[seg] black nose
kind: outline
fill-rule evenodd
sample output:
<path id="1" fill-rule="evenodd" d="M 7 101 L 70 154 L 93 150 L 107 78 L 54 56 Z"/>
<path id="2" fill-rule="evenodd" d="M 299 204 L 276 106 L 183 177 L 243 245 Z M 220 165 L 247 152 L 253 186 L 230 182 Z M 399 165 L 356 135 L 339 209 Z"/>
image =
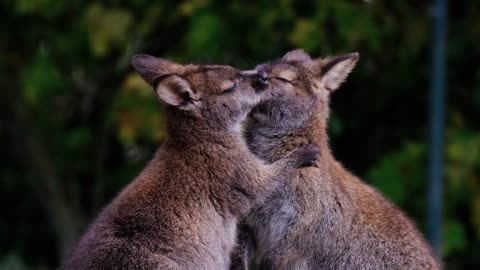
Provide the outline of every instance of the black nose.
<path id="1" fill-rule="evenodd" d="M 268 77 L 266 72 L 262 71 L 258 71 L 252 81 L 252 86 L 257 90 L 264 90 L 268 85 Z"/>
<path id="2" fill-rule="evenodd" d="M 264 71 L 258 71 L 258 73 L 257 73 L 261 80 L 263 80 L 265 82 L 267 81 L 268 77 L 267 73 Z"/>

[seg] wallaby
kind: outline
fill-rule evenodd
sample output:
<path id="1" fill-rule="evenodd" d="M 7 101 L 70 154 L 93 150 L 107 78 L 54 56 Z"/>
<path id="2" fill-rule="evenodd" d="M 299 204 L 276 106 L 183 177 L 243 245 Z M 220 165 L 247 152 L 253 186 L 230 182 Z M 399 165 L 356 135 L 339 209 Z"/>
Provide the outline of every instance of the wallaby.
<path id="1" fill-rule="evenodd" d="M 292 177 L 297 167 L 312 165 L 318 157 L 319 148 L 309 145 L 300 147 L 272 164 L 267 164 L 251 153 L 242 137 L 241 123 L 255 105 L 271 96 L 265 89 L 265 76 L 254 71 L 242 72 L 230 66 L 212 65 L 184 65 L 146 55 L 137 55 L 132 60 L 132 64 L 139 73 L 153 88 L 165 107 L 168 137 L 146 167 L 98 216 L 64 263 L 63 269 L 228 269 L 230 264 L 230 254 L 235 245 L 238 220 L 280 184 L 282 179 Z"/>
<path id="2" fill-rule="evenodd" d="M 258 66 L 256 70 L 267 73 L 269 86 L 278 94 L 278 98 L 264 102 L 251 111 L 247 121 L 245 137 L 252 152 L 269 162 L 276 162 L 293 149 L 306 144 L 316 144 L 320 149 L 320 157 L 315 167 L 303 168 L 281 189 L 271 194 L 264 204 L 254 209 L 246 220 L 247 228 L 240 232 L 240 242 L 233 255 L 231 269 L 247 269 L 252 255 L 254 263 L 259 270 L 274 269 L 418 269 L 441 269 L 440 264 L 435 258 L 430 247 L 410 219 L 378 192 L 347 171 L 334 158 L 329 148 L 327 133 L 327 121 L 329 114 L 329 96 L 346 78 L 359 58 L 358 52 L 336 57 L 313 59 L 301 50 L 295 50 L 276 61 Z M 254 251 L 248 249 L 248 230 L 253 234 Z"/>

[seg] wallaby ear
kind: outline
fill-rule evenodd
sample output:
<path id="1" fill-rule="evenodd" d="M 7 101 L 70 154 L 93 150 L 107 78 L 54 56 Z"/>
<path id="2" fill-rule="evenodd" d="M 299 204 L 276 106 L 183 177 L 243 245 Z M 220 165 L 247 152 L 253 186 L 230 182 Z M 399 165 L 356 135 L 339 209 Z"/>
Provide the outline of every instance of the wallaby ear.
<path id="1" fill-rule="evenodd" d="M 154 88 L 157 95 L 160 99 L 171 106 L 175 106 L 181 109 L 188 110 L 194 108 L 199 103 L 199 98 L 192 90 L 188 82 L 181 77 L 186 68 L 183 65 L 175 63 L 171 61 L 154 57 L 146 54 L 142 54 L 136 55 L 132 58 L 132 64 L 143 79 Z"/>
<path id="2" fill-rule="evenodd" d="M 345 80 L 354 67 L 357 62 L 359 58 L 359 54 L 356 52 L 340 56 L 323 58 L 323 59 L 314 60 L 312 69 L 315 74 L 320 77 L 318 83 L 317 87 L 323 87 L 329 91 L 333 91 L 337 89 Z"/>
<path id="3" fill-rule="evenodd" d="M 200 97 L 193 92 L 188 82 L 182 78 L 176 75 L 170 75 L 172 76 L 163 77 L 158 83 L 155 90 L 157 95 L 161 100 L 170 105 L 178 107 L 179 109 L 188 110 L 195 108 L 199 104 Z"/>
<path id="4" fill-rule="evenodd" d="M 171 61 L 164 59 L 159 58 L 145 54 L 134 55 L 131 61 L 133 66 L 142 78 L 149 84 L 154 87 L 156 86 L 155 83 L 158 78 L 170 75 L 178 75 L 182 74 L 185 69 L 183 65 L 175 63 Z"/>
<path id="5" fill-rule="evenodd" d="M 296 49 L 285 54 L 282 59 L 286 61 L 303 62 L 310 61 L 311 59 L 311 57 L 301 49 Z"/>

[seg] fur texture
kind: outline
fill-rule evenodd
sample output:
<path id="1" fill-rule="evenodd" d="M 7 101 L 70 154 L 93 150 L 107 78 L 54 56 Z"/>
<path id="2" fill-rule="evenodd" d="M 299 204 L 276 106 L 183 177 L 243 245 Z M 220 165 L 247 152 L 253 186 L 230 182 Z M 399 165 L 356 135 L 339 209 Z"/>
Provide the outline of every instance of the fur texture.
<path id="1" fill-rule="evenodd" d="M 142 172 L 99 214 L 63 265 L 63 269 L 217 269 L 228 269 L 231 253 L 236 241 L 237 221 L 271 192 L 285 176 L 291 176 L 297 167 L 310 164 L 317 158 L 318 149 L 308 146 L 297 149 L 281 160 L 267 165 L 251 153 L 242 139 L 240 123 L 252 107 L 269 96 L 262 78 L 255 72 L 245 73 L 228 66 L 207 66 L 183 65 L 146 55 L 138 55 L 133 60 L 133 65 L 144 79 L 153 86 L 160 100 L 165 104 L 168 138 Z"/>
<path id="2" fill-rule="evenodd" d="M 254 253 L 253 261 L 260 270 L 274 269 L 441 269 L 440 265 L 425 240 L 412 221 L 378 192 L 347 171 L 332 155 L 328 145 L 327 126 L 329 111 L 329 95 L 345 80 L 357 61 L 358 53 L 312 60 L 304 51 L 296 50 L 273 62 L 258 66 L 257 70 L 268 73 L 268 80 L 273 91 L 279 93 L 279 98 L 265 102 L 253 110 L 246 126 L 246 136 L 249 147 L 255 154 L 269 162 L 275 162 L 297 147 L 307 144 L 314 144 L 320 147 L 320 157 L 316 167 L 302 169 L 280 190 L 271 195 L 264 204 L 253 210 L 246 220 L 254 239 L 240 243 L 233 255 L 245 257 L 233 259 L 232 269 L 245 269 L 251 259 L 246 257 Z M 250 242 L 255 252 L 241 249 L 247 247 Z"/>

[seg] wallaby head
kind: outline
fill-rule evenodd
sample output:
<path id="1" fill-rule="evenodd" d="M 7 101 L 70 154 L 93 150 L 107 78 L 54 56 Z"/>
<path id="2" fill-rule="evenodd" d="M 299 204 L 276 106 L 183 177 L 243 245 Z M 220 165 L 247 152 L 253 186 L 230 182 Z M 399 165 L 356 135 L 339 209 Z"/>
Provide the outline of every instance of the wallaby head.
<path id="1" fill-rule="evenodd" d="M 189 124 L 196 121 L 208 125 L 209 129 L 218 127 L 227 128 L 238 123 L 243 119 L 253 106 L 259 102 L 266 84 L 263 77 L 255 71 L 241 71 L 230 66 L 222 65 L 195 65 L 191 64 L 185 65 L 147 55 L 143 54 L 132 57 L 132 64 L 144 80 L 153 87 L 158 97 L 166 106 L 167 114 L 175 115 L 175 123 L 183 123 L 182 119 L 188 120 Z M 178 127 L 169 127 L 173 129 Z"/>
<path id="2" fill-rule="evenodd" d="M 330 57 L 313 59 L 301 50 L 295 50 L 288 53 L 282 58 L 272 62 L 260 65 L 255 70 L 267 73 L 269 85 L 273 93 L 281 98 L 269 100 L 263 103 L 252 111 L 249 124 L 258 127 L 279 127 L 278 131 L 291 132 L 299 128 L 305 127 L 305 123 L 315 117 L 326 123 L 329 115 L 329 95 L 338 88 L 347 77 L 355 65 L 359 57 L 358 53 L 353 53 L 335 57 Z"/>

